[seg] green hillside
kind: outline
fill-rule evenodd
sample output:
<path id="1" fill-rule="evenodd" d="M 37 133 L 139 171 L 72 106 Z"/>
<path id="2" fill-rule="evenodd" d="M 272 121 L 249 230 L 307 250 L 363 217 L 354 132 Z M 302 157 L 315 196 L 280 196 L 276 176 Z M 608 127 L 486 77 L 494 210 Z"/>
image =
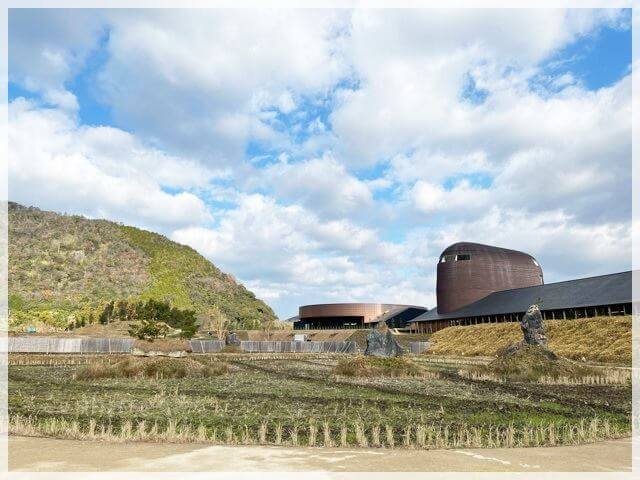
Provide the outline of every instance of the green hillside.
<path id="1" fill-rule="evenodd" d="M 80 216 L 68 216 L 26 207 L 9 202 L 9 304 L 10 330 L 21 330 L 29 326 L 35 326 L 40 330 L 59 330 L 81 318 L 94 321 L 107 302 L 123 300 L 134 301 L 152 299 L 168 301 L 176 307 L 194 309 L 201 318 L 214 306 L 231 320 L 234 326 L 240 328 L 258 328 L 262 322 L 275 319 L 273 310 L 253 294 L 191 248 L 174 242 L 161 235 L 103 220 L 90 220 Z"/>

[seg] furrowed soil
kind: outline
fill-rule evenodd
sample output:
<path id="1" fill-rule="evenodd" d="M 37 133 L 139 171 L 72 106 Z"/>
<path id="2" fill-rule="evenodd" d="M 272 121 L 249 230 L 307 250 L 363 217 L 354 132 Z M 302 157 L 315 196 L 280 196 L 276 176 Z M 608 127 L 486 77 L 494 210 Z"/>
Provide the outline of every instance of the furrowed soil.
<path id="1" fill-rule="evenodd" d="M 26 365 L 25 356 L 10 356 L 9 381 L 10 432 L 14 435 L 39 435 L 66 438 L 227 444 L 343 447 L 442 448 L 512 447 L 586 443 L 604 439 L 628 436 L 630 431 L 631 384 L 624 379 L 618 384 L 580 384 L 580 378 L 569 384 L 544 384 L 533 382 L 507 382 L 477 379 L 465 374 L 465 365 L 434 360 L 431 356 L 409 357 L 418 372 L 406 377 L 386 376 L 365 377 L 336 375 L 336 365 L 347 357 L 338 355 L 277 355 L 219 354 L 188 357 L 189 362 L 198 361 L 204 366 L 229 365 L 223 374 L 211 376 L 188 376 L 177 378 L 138 376 L 122 378 L 77 378 L 77 373 L 92 363 L 109 363 L 108 357 L 52 356 L 37 364 Z"/>

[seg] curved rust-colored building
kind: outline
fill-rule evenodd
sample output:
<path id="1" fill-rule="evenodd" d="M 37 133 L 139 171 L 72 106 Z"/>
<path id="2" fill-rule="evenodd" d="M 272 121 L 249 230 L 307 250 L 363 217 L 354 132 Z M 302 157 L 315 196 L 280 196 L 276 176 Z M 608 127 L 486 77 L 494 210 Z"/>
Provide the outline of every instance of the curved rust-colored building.
<path id="1" fill-rule="evenodd" d="M 451 245 L 442 252 L 437 267 L 437 284 L 436 289 L 438 314 L 453 312 L 494 292 L 544 284 L 542 269 L 534 257 L 519 251 L 473 243 L 462 242 Z"/>
<path id="2" fill-rule="evenodd" d="M 331 304 L 320 304 L 299 306 L 299 318 L 293 326 L 297 329 L 304 328 L 313 329 L 336 328 L 357 328 L 369 325 L 373 326 L 381 321 L 385 321 L 388 325 L 393 326 L 395 322 L 404 322 L 426 311 L 423 307 L 407 305 L 371 303 L 335 303 Z"/>

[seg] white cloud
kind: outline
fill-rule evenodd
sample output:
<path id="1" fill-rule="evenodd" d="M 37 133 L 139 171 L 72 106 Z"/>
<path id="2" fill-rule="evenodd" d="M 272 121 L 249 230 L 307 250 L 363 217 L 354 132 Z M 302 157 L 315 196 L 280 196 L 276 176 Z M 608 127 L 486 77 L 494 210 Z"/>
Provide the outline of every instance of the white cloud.
<path id="1" fill-rule="evenodd" d="M 292 202 L 296 202 L 324 216 L 339 217 L 353 215 L 363 208 L 370 207 L 373 203 L 373 198 L 368 185 L 349 173 L 343 165 L 330 155 L 297 163 L 277 163 L 266 168 L 254 181 L 260 184 L 268 186 L 278 198 Z"/>
<path id="2" fill-rule="evenodd" d="M 461 174 L 488 173 L 493 173 L 495 167 L 487 160 L 487 154 L 483 151 L 473 151 L 460 153 L 453 151 L 439 151 L 433 152 L 426 149 L 421 149 L 409 154 L 399 154 L 393 157 L 389 163 L 390 167 L 386 179 L 403 184 L 409 184 L 419 180 L 427 180 L 441 182 L 448 177 Z"/>
<path id="3" fill-rule="evenodd" d="M 416 209 L 427 214 L 433 213 L 446 212 L 452 217 L 461 212 L 467 214 L 473 214 L 485 209 L 490 199 L 490 192 L 486 189 L 472 187 L 468 181 L 464 180 L 455 185 L 452 189 L 448 190 L 444 188 L 440 185 L 420 180 L 416 182 L 411 191 L 411 197 Z"/>
<path id="4" fill-rule="evenodd" d="M 260 194 L 238 195 L 237 207 L 221 212 L 217 228 L 193 227 L 177 230 L 173 235 L 176 240 L 192 245 L 213 259 L 240 271 L 239 276 L 262 274 L 275 278 L 293 278 L 304 273 L 299 266 L 312 261 L 304 256 L 308 253 L 323 257 L 328 263 L 318 268 L 326 272 L 332 261 L 334 266 L 345 265 L 343 260 L 352 256 L 370 263 L 395 261 L 398 252 L 393 245 L 380 241 L 374 230 L 357 226 L 346 220 L 323 221 L 310 211 L 298 205 L 287 206 L 276 203 L 274 199 Z"/>
<path id="5" fill-rule="evenodd" d="M 357 226 L 345 220 L 322 221 L 308 210 L 299 206 L 282 206 L 267 196 L 254 194 L 240 197 L 237 207 L 223 213 L 216 228 L 193 227 L 176 230 L 171 238 L 195 248 L 225 270 L 233 271 L 248 285 L 277 301 L 285 297 L 287 304 L 296 296 L 304 292 L 308 301 L 312 301 L 309 297 L 331 299 L 339 292 L 347 299 L 373 300 L 376 295 L 387 297 L 392 294 L 404 298 L 409 294 L 400 295 L 396 285 L 413 281 L 401 271 L 411 262 L 401 245 L 391 244 L 380 239 L 375 231 Z M 428 298 L 429 292 L 425 290 L 422 298 Z M 423 289 L 418 287 L 410 292 Z"/>
<path id="6" fill-rule="evenodd" d="M 532 213 L 560 209 L 580 223 L 596 223 L 605 221 L 629 219 L 631 206 L 631 186 L 629 174 L 631 166 L 631 98 L 630 77 L 625 77 L 614 85 L 594 92 L 578 88 L 564 94 L 545 99 L 533 93 L 502 92 L 486 105 L 474 124 L 474 130 L 460 133 L 453 143 L 459 147 L 463 141 L 472 147 L 493 138 L 485 153 L 464 155 L 432 155 L 419 150 L 408 156 L 398 156 L 392 160 L 388 177 L 406 186 L 415 182 L 412 198 L 417 209 L 424 212 L 438 210 L 457 215 L 466 202 L 470 218 L 480 209 L 494 205 L 503 208 L 523 209 Z M 440 185 L 445 177 L 481 173 L 489 176 L 492 184 L 486 188 L 473 188 L 461 181 L 449 192 Z"/>
<path id="7" fill-rule="evenodd" d="M 92 217 L 107 218 L 131 224 L 162 230 L 209 221 L 210 216 L 204 203 L 194 194 L 183 191 L 173 194 L 163 191 L 162 186 L 184 186 L 188 184 L 199 184 L 209 176 L 204 169 L 188 162 L 167 156 L 158 151 L 146 148 L 126 133 L 112 128 L 79 126 L 74 117 L 60 110 L 39 108 L 28 101 L 17 99 L 10 104 L 9 153 L 10 200 L 67 213 L 81 213 Z"/>
<path id="8" fill-rule="evenodd" d="M 414 205 L 421 211 L 440 211 L 457 214 L 463 201 L 470 200 L 468 212 L 473 216 L 478 208 L 493 205 L 537 212 L 560 208 L 582 224 L 630 218 L 631 188 L 629 173 L 631 166 L 631 94 L 630 77 L 626 76 L 610 87 L 590 92 L 581 87 L 572 88 L 553 96 L 543 97 L 533 91 L 512 87 L 492 93 L 485 103 L 465 112 L 465 124 L 455 123 L 462 117 L 454 112 L 450 121 L 442 119 L 428 133 L 429 141 L 425 147 L 419 147 L 407 154 L 397 154 L 391 160 L 385 178 L 399 185 L 401 190 L 411 189 Z M 447 178 L 481 174 L 492 180 L 489 188 L 470 188 L 463 183 L 458 185 L 455 192 L 448 192 L 441 186 Z M 413 121 L 418 125 L 421 119 L 419 114 Z M 376 136 L 377 132 L 367 132 L 366 136 Z M 394 109 L 391 103 L 387 110 Z"/>
<path id="9" fill-rule="evenodd" d="M 581 116 L 589 111 L 590 103 L 574 99 L 545 101 L 530 92 L 528 81 L 537 71 L 537 63 L 578 37 L 592 31 L 600 25 L 618 21 L 620 13 L 589 10 L 579 14 L 562 10 L 507 10 L 393 11 L 359 10 L 354 13 L 347 51 L 360 83 L 357 89 L 343 91 L 330 118 L 340 146 L 351 163 L 365 165 L 423 149 L 448 156 L 484 151 L 493 164 L 522 145 L 560 138 L 582 128 Z M 460 97 L 470 74 L 490 94 L 483 105 L 474 105 Z"/>
<path id="10" fill-rule="evenodd" d="M 286 114 L 296 109 L 296 97 L 324 92 L 345 74 L 346 68 L 338 49 L 340 32 L 346 15 L 340 11 L 316 10 L 215 10 L 129 11 L 110 14 L 110 35 L 107 47 L 108 60 L 100 76 L 100 85 L 116 119 L 123 125 L 169 149 L 195 153 L 210 164 L 229 164 L 242 159 L 247 141 L 253 139 L 278 141 L 279 136 L 261 116 L 262 111 L 274 109 Z"/>
<path id="11" fill-rule="evenodd" d="M 10 80 L 18 83 L 28 90 L 41 93 L 45 101 L 70 111 L 77 111 L 78 105 L 75 95 L 66 89 L 65 83 L 82 68 L 87 57 L 97 43 L 102 32 L 103 24 L 102 17 L 99 11 L 58 9 L 11 9 L 9 16 Z"/>
<path id="12" fill-rule="evenodd" d="M 559 89 L 564 88 L 568 86 L 573 85 L 578 81 L 571 73 L 565 73 L 555 78 L 553 78 L 552 82 L 553 86 Z"/>

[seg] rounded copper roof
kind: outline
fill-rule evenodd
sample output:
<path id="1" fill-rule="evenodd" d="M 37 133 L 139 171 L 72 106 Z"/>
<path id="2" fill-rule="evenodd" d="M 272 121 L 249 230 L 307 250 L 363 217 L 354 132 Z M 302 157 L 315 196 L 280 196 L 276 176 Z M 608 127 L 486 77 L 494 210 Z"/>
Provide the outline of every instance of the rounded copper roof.
<path id="1" fill-rule="evenodd" d="M 416 305 L 395 304 L 391 303 L 367 302 L 337 302 L 335 303 L 308 304 L 300 306 L 300 308 L 322 306 L 355 306 L 353 305 L 362 306 L 382 306 L 405 307 L 411 307 Z"/>
<path id="2" fill-rule="evenodd" d="M 532 256 L 524 252 L 516 250 L 470 242 L 457 242 L 447 247 L 441 254 L 441 256 L 446 254 L 469 253 L 492 253 L 515 254 L 524 255 L 533 258 Z"/>

